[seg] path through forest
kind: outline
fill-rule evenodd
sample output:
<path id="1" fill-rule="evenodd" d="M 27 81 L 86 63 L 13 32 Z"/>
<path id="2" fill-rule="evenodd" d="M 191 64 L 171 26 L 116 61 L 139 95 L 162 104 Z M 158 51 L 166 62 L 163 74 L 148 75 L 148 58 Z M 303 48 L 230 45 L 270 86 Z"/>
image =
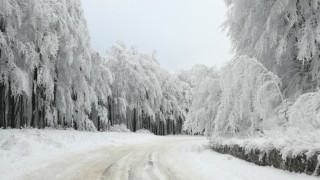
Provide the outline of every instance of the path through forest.
<path id="1" fill-rule="evenodd" d="M 202 137 L 174 136 L 169 136 L 164 138 L 151 140 L 146 143 L 134 145 L 110 146 L 92 150 L 92 151 L 73 154 L 57 160 L 46 167 L 35 171 L 20 178 L 23 179 L 95 179 L 103 180 L 108 179 L 127 179 L 132 180 L 139 179 L 177 179 L 186 180 L 190 179 L 194 180 L 199 179 L 216 179 L 235 180 L 241 179 L 246 180 L 255 179 L 264 180 L 275 179 L 287 180 L 302 179 L 306 180 L 311 179 L 316 179 L 316 177 L 292 173 L 268 167 L 261 167 L 235 158 L 229 155 L 224 155 L 214 152 L 208 148 L 206 139 Z"/>

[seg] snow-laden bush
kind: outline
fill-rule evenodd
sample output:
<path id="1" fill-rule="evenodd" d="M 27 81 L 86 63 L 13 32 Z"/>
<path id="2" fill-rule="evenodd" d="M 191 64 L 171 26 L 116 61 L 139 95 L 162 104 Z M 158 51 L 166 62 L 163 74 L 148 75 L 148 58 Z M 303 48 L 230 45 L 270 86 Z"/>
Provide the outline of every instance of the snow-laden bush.
<path id="1" fill-rule="evenodd" d="M 296 127 L 298 127 L 302 129 L 312 130 L 316 129 L 320 129 L 320 92 L 315 92 L 311 93 L 308 93 L 303 95 L 299 97 L 289 109 L 289 120 L 290 124 Z"/>
<path id="2" fill-rule="evenodd" d="M 122 124 L 118 125 L 114 125 L 109 128 L 109 131 L 112 132 L 124 132 L 128 133 L 131 132 L 126 126 L 125 124 Z"/>
<path id="3" fill-rule="evenodd" d="M 136 133 L 145 134 L 154 134 L 149 131 L 150 130 L 145 129 L 140 129 L 136 131 Z"/>
<path id="4" fill-rule="evenodd" d="M 99 120 L 101 124 L 100 127 L 101 125 L 100 129 L 101 128 L 100 130 L 104 130 L 108 128 L 110 125 L 110 123 L 108 117 L 108 111 L 106 107 L 104 106 L 98 105 L 98 116 L 100 117 Z"/>
<path id="5" fill-rule="evenodd" d="M 279 88 L 280 80 L 277 76 L 270 72 L 260 63 L 255 59 L 246 56 L 242 56 L 233 59 L 221 69 L 220 75 L 221 99 L 217 115 L 214 121 L 214 127 L 215 135 L 251 134 L 258 130 L 262 130 L 271 126 L 276 126 L 278 122 L 273 118 L 276 114 L 275 109 L 282 103 L 282 96 Z M 275 122 L 269 122 L 270 118 Z"/>
<path id="6" fill-rule="evenodd" d="M 89 117 L 81 113 L 76 113 L 74 114 L 76 121 L 73 121 L 72 124 L 75 123 L 76 129 L 77 129 L 81 131 L 97 131 L 96 127 L 95 126 L 92 121 L 88 118 Z"/>

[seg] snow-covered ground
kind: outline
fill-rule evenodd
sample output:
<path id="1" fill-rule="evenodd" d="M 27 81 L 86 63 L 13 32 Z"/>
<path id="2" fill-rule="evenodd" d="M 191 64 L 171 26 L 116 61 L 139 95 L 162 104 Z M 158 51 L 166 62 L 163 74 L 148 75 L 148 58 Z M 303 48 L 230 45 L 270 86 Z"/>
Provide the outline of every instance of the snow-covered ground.
<path id="1" fill-rule="evenodd" d="M 0 179 L 82 179 L 196 179 L 203 179 L 250 180 L 252 179 L 267 180 L 271 179 L 276 180 L 297 180 L 301 179 L 306 180 L 318 179 L 318 177 L 292 173 L 270 167 L 261 167 L 235 158 L 229 155 L 225 155 L 214 152 L 208 148 L 208 141 L 203 137 L 181 136 L 174 136 L 160 137 L 148 134 L 126 133 L 111 133 L 67 131 L 53 130 L 0 130 Z"/>
<path id="2" fill-rule="evenodd" d="M 119 146 L 123 145 L 144 143 L 152 140 L 162 138 L 152 135 L 154 134 L 129 133 L 107 132 L 81 132 L 73 130 L 40 130 L 32 129 L 14 130 L 16 129 L 8 130 L 0 129 L 0 179 L 11 179 L 15 177 L 28 172 L 32 170 L 40 168 L 49 164 L 59 157 L 64 157 L 68 156 L 72 153 L 84 152 L 101 147 L 110 146 Z"/>

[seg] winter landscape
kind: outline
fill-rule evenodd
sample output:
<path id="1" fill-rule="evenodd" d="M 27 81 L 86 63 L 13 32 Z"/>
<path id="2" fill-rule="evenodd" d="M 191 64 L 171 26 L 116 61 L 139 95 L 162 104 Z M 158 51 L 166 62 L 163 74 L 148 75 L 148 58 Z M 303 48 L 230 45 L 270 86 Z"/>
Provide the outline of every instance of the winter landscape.
<path id="1" fill-rule="evenodd" d="M 319 179 L 320 173 L 320 0 L 209 0 L 197 1 L 189 0 L 165 1 L 136 0 L 110 0 L 106 1 L 88 0 L 0 0 L 0 180 L 19 179 L 64 179 L 68 180 L 91 179 L 121 179 L 138 180 L 142 179 L 203 180 L 209 179 L 236 180 L 306 180 Z M 217 22 L 218 27 L 210 22 Z"/>

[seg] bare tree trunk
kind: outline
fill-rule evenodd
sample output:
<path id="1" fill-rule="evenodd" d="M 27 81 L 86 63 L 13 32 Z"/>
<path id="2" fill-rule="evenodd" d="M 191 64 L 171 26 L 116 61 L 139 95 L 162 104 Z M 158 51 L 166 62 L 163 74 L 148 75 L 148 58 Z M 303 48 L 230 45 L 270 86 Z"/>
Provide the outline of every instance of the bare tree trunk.
<path id="1" fill-rule="evenodd" d="M 22 95 L 21 98 L 20 105 L 21 109 L 20 120 L 21 118 L 20 123 L 20 128 L 23 127 L 27 126 L 26 125 L 25 119 L 24 116 L 24 98 Z"/>
<path id="2" fill-rule="evenodd" d="M 5 102 L 5 88 L 3 84 L 0 84 L 0 128 L 3 127 L 5 128 L 5 105 L 6 107 Z"/>
<path id="3" fill-rule="evenodd" d="M 137 122 L 136 124 L 137 116 L 136 108 L 134 108 L 134 112 L 133 123 L 133 131 L 136 132 L 137 128 Z"/>
<path id="4" fill-rule="evenodd" d="M 37 119 L 37 99 L 36 95 L 37 97 L 37 92 L 35 92 L 37 88 L 36 86 L 37 86 L 36 82 L 37 80 L 38 72 L 36 67 L 34 71 L 34 76 L 33 80 L 34 80 L 33 84 L 32 95 L 32 113 L 31 126 L 34 128 L 38 127 L 37 126 L 36 117 Z"/>
<path id="5" fill-rule="evenodd" d="M 8 109 L 7 116 L 8 126 L 12 128 L 14 128 L 13 126 L 15 125 L 11 123 L 14 121 L 12 120 L 14 117 L 13 118 L 14 114 L 13 116 L 14 110 L 14 98 L 12 96 L 11 86 L 11 82 L 9 81 L 8 99 Z"/>
<path id="6" fill-rule="evenodd" d="M 20 103 L 22 95 L 18 95 L 17 97 L 13 97 L 12 95 L 11 99 L 12 103 L 11 115 L 12 113 L 11 118 L 11 127 L 13 128 L 17 128 L 18 120 L 19 120 L 18 118 L 21 113 L 21 110 Z"/>

